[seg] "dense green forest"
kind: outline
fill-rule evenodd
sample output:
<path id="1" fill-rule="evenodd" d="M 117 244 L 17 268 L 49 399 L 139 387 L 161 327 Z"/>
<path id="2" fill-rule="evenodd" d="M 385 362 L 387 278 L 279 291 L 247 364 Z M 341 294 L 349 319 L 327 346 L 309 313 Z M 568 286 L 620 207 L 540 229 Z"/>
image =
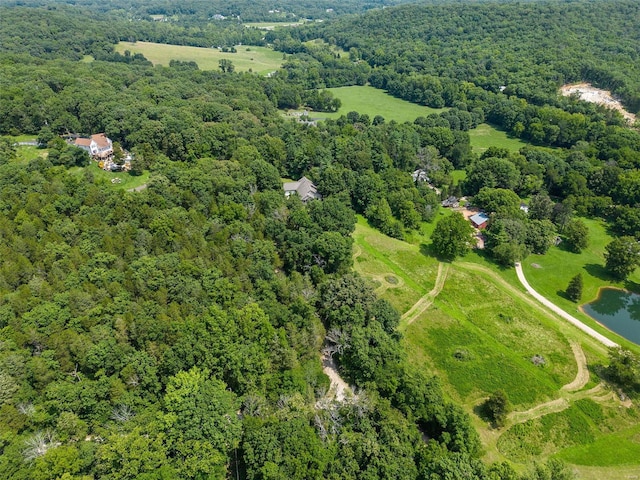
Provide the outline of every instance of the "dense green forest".
<path id="1" fill-rule="evenodd" d="M 172 22 L 190 25 L 209 22 L 217 15 L 227 17 L 229 21 L 261 22 L 294 21 L 302 19 L 325 19 L 408 2 L 408 0 L 308 0 L 298 1 L 282 0 L 276 3 L 271 1 L 259 0 L 208 1 L 198 0 L 189 0 L 174 2 L 166 0 L 134 1 L 115 0 L 107 3 L 94 0 L 3 0 L 0 4 L 11 6 L 33 6 L 72 5 L 89 9 L 99 12 L 113 12 L 137 20 L 151 20 L 153 16 L 161 16 Z M 446 0 L 429 0 L 429 3 L 438 3 Z"/>
<path id="2" fill-rule="evenodd" d="M 426 182 L 414 182 L 410 173 L 421 168 L 443 195 L 467 193 L 495 215 L 487 235 L 494 260 L 507 264 L 530 251 L 545 251 L 558 230 L 581 230 L 573 214 L 605 217 L 622 239 L 640 233 L 640 136 L 610 110 L 555 96 L 551 85 L 569 79 L 599 81 L 568 65 L 575 77 L 554 77 L 561 62 L 549 62 L 549 75 L 532 74 L 527 47 L 512 55 L 523 68 L 504 78 L 514 68 L 507 55 L 481 53 L 505 64 L 476 71 L 479 59 L 460 44 L 440 51 L 441 65 L 416 40 L 422 34 L 409 25 L 437 26 L 452 36 L 455 18 L 445 21 L 446 7 L 409 7 L 375 12 L 358 23 L 336 23 L 268 34 L 230 22 L 131 22 L 119 12 L 87 1 L 86 7 L 0 8 L 0 134 L 37 136 L 49 154 L 25 162 L 10 137 L 0 140 L 0 475 L 9 479 L 395 478 L 569 479 L 566 467 L 554 460 L 518 475 L 509 464 L 484 465 L 480 460 L 480 441 L 465 411 L 447 398 L 437 379 L 412 370 L 400 342 L 399 313 L 352 270 L 352 234 L 358 212 L 383 233 L 400 238 L 435 218 L 441 199 Z M 284 68 L 270 78 L 244 73 L 200 71 L 197 66 L 174 61 L 170 67 L 154 67 L 141 55 L 119 55 L 112 48 L 119 40 L 142 40 L 189 45 L 272 44 L 286 53 Z M 337 120 L 312 124 L 285 120 L 277 109 L 332 102 L 326 87 L 368 83 L 417 102 L 450 107 L 446 111 L 403 124 L 352 112 Z M 60 141 L 59 135 L 103 132 L 134 154 L 133 173 L 152 172 L 146 189 L 131 193 L 93 177 L 84 154 Z M 614 1 L 609 19 L 623 51 L 593 66 L 621 80 L 614 88 L 632 105 L 637 97 L 634 69 L 621 76 L 605 62 L 625 63 L 632 53 L 628 44 L 634 4 Z M 533 142 L 517 154 L 494 148 L 477 157 L 471 150 L 468 131 L 487 120 Z M 516 32 L 536 38 L 537 23 L 524 21 L 546 7 L 550 20 L 562 6 L 529 6 L 491 6 L 505 24 L 517 17 L 524 23 Z M 320 359 L 322 348 L 331 350 L 342 375 L 356 390 L 343 401 L 330 394 Z M 325 200 L 306 203 L 283 197 L 282 177 L 313 179 Z M 487 7 L 454 6 L 461 19 L 480 11 L 467 40 L 482 46 L 480 30 L 496 21 Z M 374 25 L 388 25 L 385 61 L 375 60 Z M 325 46 L 301 43 L 320 36 L 351 51 L 343 57 Z M 622 384 L 638 373 L 614 364 L 609 375 Z M 216 5 L 180 4 L 205 19 Z M 145 14 L 173 14 L 167 5 L 149 3 Z M 532 216 L 522 215 L 519 198 L 531 197 Z M 466 182 L 454 184 L 452 170 L 467 170 Z M 408 25 L 402 36 L 392 36 L 395 19 Z M 569 63 L 575 60 L 573 43 L 565 49 Z M 588 16 L 575 14 L 588 33 Z M 393 90 L 412 84 L 412 95 Z M 356 12 L 361 3 L 343 2 Z M 423 19 L 440 11 L 437 22 Z"/>
<path id="3" fill-rule="evenodd" d="M 626 102 L 631 111 L 640 111 L 639 54 L 639 29 L 640 7 L 636 1 L 591 1 L 569 2 L 491 3 L 425 6 L 413 5 L 371 12 L 356 18 L 345 18 L 334 22 L 281 32 L 283 36 L 298 36 L 304 39 L 320 37 L 343 48 L 359 59 L 380 70 L 372 84 L 389 90 L 395 95 L 432 106 L 449 103 L 447 83 L 453 80 L 471 82 L 495 93 L 503 86 L 505 95 L 515 95 L 538 104 L 548 102 L 561 84 L 586 80 L 615 92 Z"/>

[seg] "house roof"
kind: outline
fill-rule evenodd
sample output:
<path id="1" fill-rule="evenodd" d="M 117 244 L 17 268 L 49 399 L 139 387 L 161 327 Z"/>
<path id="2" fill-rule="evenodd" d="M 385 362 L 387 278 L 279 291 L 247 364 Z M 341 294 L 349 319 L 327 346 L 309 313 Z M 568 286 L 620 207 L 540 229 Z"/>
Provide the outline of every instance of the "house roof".
<path id="1" fill-rule="evenodd" d="M 304 201 L 311 199 L 321 198 L 321 194 L 319 194 L 315 185 L 307 178 L 303 176 L 302 178 L 295 182 L 288 182 L 284 183 L 283 187 L 286 193 L 291 193 L 295 191 L 300 198 Z"/>
<path id="2" fill-rule="evenodd" d="M 87 138 L 76 138 L 74 143 L 76 146 L 85 147 L 90 147 L 91 141 L 91 139 Z"/>
<path id="3" fill-rule="evenodd" d="M 480 212 L 470 217 L 470 221 L 475 225 L 481 225 L 485 223 L 489 220 L 489 216 L 483 212 Z"/>
<path id="4" fill-rule="evenodd" d="M 98 133 L 100 134 L 95 134 L 91 136 L 91 140 L 92 140 L 97 144 L 99 148 L 105 148 L 110 146 L 112 144 L 111 143 L 107 136 L 103 133 Z"/>

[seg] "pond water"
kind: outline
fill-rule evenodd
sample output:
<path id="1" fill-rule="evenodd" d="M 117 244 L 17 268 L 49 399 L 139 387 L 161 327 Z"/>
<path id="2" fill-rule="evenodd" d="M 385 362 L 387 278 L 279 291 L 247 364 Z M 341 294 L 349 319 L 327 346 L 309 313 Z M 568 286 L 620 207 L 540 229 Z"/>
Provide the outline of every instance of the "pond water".
<path id="1" fill-rule="evenodd" d="M 583 305 L 583 311 L 590 316 L 611 330 L 631 341 L 640 345 L 640 295 L 622 290 L 610 288 L 605 288 L 600 291 L 599 297 L 596 301 Z"/>

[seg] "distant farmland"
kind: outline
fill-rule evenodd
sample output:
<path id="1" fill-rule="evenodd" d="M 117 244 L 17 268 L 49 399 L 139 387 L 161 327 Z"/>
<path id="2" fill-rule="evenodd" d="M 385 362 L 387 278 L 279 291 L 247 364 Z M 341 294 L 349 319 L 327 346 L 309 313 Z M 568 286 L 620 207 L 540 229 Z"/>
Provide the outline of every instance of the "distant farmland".
<path id="1" fill-rule="evenodd" d="M 146 42 L 120 42 L 116 47 L 116 51 L 123 53 L 128 50 L 132 53 L 141 53 L 155 65 L 161 65 L 168 66 L 171 60 L 192 61 L 196 62 L 201 70 L 215 70 L 219 68 L 219 60 L 224 59 L 231 60 L 237 71 L 252 71 L 262 75 L 265 75 L 280 68 L 282 61 L 282 53 L 265 47 L 249 46 L 237 46 L 237 53 L 222 52 L 214 48 L 208 48 L 162 44 Z"/>

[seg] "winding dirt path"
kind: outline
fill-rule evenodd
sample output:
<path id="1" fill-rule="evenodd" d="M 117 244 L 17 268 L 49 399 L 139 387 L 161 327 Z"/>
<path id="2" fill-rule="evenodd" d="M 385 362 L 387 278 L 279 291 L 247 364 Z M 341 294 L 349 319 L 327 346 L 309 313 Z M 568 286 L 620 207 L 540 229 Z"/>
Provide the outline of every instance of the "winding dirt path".
<path id="1" fill-rule="evenodd" d="M 540 404 L 526 411 L 518 412 L 513 412 L 508 415 L 508 425 L 510 426 L 514 424 L 523 423 L 529 420 L 541 417 L 553 413 L 561 412 L 569 407 L 569 401 L 565 398 L 559 398 L 554 400 Z"/>
<path id="2" fill-rule="evenodd" d="M 527 292 L 542 304 L 581 330 L 608 347 L 619 347 L 619 345 L 590 327 L 586 325 L 576 318 L 566 312 L 533 289 L 525 278 L 520 261 L 515 264 L 517 276 L 519 280 L 525 288 Z"/>
<path id="3" fill-rule="evenodd" d="M 576 342 L 571 342 L 571 347 L 578 367 L 578 371 L 574 380 L 568 384 L 564 385 L 561 390 L 569 392 L 580 390 L 589 382 L 589 374 L 586 357 L 580 345 Z"/>
<path id="4" fill-rule="evenodd" d="M 414 322 L 433 302 L 437 296 L 442 290 L 444 286 L 449 269 L 449 264 L 439 263 L 437 275 L 434 287 L 431 291 L 426 294 L 421 298 L 406 312 L 402 315 L 401 320 L 406 321 L 407 326 Z"/>

